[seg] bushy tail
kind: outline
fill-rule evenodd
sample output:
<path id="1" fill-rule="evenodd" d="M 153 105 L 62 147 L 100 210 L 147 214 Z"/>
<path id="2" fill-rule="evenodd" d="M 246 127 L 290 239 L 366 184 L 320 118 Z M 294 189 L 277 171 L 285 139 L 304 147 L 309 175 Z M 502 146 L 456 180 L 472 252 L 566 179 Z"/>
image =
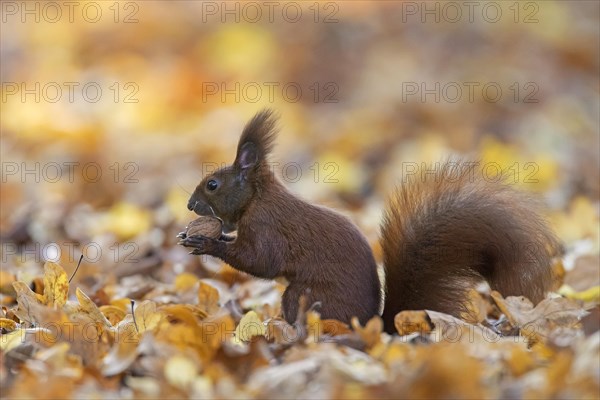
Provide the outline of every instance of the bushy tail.
<path id="1" fill-rule="evenodd" d="M 474 163 L 444 163 L 436 175 L 415 176 L 396 190 L 389 200 L 381 227 L 386 280 L 385 286 L 386 294 L 383 318 L 387 332 L 394 332 L 394 317 L 399 311 L 426 309 L 440 311 L 457 316 L 466 311 L 467 290 L 484 280 L 503 295 L 522 295 L 536 303 L 543 299 L 552 284 L 551 258 L 560 253 L 560 243 L 541 216 L 535 212 L 535 203 L 525 194 L 512 189 L 508 184 L 485 179 Z"/>

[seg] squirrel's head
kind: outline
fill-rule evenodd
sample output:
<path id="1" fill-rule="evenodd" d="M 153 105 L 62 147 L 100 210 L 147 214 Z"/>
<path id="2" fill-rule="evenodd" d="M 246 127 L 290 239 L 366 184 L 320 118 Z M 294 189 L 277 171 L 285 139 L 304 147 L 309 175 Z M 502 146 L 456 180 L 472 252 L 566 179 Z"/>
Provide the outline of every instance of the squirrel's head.
<path id="1" fill-rule="evenodd" d="M 225 233 L 235 230 L 237 223 L 251 202 L 269 182 L 273 178 L 266 159 L 272 149 L 274 140 L 276 136 L 276 119 L 271 110 L 264 110 L 255 115 L 245 127 L 239 141 L 235 160 L 232 165 L 222 168 L 204 178 L 196 188 L 188 202 L 188 209 L 202 216 L 216 216 L 223 220 Z"/>

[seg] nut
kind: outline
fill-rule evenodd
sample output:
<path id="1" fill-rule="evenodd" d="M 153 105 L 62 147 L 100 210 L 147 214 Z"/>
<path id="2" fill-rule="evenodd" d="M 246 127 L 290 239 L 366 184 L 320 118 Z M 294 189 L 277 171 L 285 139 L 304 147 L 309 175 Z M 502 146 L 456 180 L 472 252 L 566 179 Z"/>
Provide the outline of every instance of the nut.
<path id="1" fill-rule="evenodd" d="M 202 236 L 210 238 L 216 239 L 220 237 L 222 233 L 222 227 L 223 223 L 220 219 L 210 216 L 202 216 L 197 219 L 189 223 L 187 227 L 185 232 L 186 236 Z"/>

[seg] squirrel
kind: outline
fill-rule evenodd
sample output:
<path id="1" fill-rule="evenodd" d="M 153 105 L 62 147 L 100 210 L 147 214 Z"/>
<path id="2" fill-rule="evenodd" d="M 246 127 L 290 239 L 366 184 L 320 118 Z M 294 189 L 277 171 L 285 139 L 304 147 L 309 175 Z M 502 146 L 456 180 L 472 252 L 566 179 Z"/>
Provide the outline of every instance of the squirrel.
<path id="1" fill-rule="evenodd" d="M 282 315 L 290 324 L 296 320 L 300 296 L 306 296 L 307 304 L 316 304 L 322 319 L 336 319 L 346 323 L 356 316 L 362 325 L 379 313 L 383 295 L 385 299 L 382 316 L 385 332 L 395 333 L 394 317 L 402 310 L 435 310 L 459 317 L 467 312 L 468 289 L 484 281 L 504 296 L 522 295 L 537 303 L 543 299 L 552 286 L 552 258 L 560 253 L 561 245 L 542 217 L 534 211 L 533 199 L 503 183 L 491 183 L 476 175 L 468 163 L 445 163 L 439 172 L 408 182 L 393 191 L 387 203 L 381 225 L 381 239 L 385 276 L 383 294 L 373 253 L 366 238 L 349 219 L 326 207 L 310 204 L 288 191 L 269 167 L 268 160 L 277 134 L 276 119 L 272 111 L 264 110 L 255 115 L 242 130 L 234 163 L 203 178 L 189 199 L 188 209 L 202 216 L 215 216 L 222 220 L 224 233 L 218 238 L 182 235 L 179 244 L 192 248 L 191 254 L 205 254 L 217 257 L 238 270 L 263 279 L 286 278 L 289 283 L 282 297 Z M 237 236 L 228 235 L 236 229 Z"/>

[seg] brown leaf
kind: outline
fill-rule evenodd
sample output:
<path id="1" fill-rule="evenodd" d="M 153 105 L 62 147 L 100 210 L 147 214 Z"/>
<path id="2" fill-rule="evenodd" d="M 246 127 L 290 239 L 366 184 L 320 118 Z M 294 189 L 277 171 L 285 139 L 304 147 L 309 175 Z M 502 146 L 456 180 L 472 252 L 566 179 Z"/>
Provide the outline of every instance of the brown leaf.
<path id="1" fill-rule="evenodd" d="M 493 291 L 491 295 L 497 305 L 506 316 L 513 326 L 517 327 L 521 330 L 521 334 L 531 340 L 536 341 L 542 338 L 547 338 L 554 328 L 560 327 L 565 328 L 572 328 L 580 322 L 581 318 L 587 314 L 576 301 L 560 297 L 556 298 L 547 298 L 534 307 L 532 303 L 527 299 L 523 297 L 510 296 L 505 299 L 497 292 Z"/>
<path id="2" fill-rule="evenodd" d="M 42 298 L 31 290 L 28 285 L 20 281 L 16 281 L 12 283 L 17 295 L 18 308 L 13 312 L 18 316 L 20 320 L 31 325 L 37 322 L 35 313 L 32 309 L 35 304 L 39 305 Z"/>
<path id="3" fill-rule="evenodd" d="M 373 347 L 381 341 L 380 336 L 383 330 L 383 323 L 382 319 L 378 316 L 373 316 L 367 323 L 364 328 L 360 324 L 357 318 L 353 317 L 351 321 L 352 328 L 356 331 L 364 342 L 367 348 Z"/>
<path id="4" fill-rule="evenodd" d="M 402 311 L 395 316 L 394 322 L 397 332 L 402 336 L 416 332 L 422 334 L 426 334 L 431 332 L 433 328 L 431 320 L 425 311 Z"/>

